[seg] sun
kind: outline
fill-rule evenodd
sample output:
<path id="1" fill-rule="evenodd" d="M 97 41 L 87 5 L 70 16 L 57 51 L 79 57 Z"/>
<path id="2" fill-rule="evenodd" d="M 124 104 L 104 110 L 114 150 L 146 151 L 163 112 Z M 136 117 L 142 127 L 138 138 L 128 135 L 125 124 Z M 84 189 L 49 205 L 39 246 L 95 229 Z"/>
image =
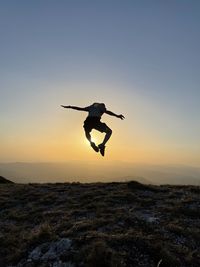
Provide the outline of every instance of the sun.
<path id="1" fill-rule="evenodd" d="M 104 137 L 103 134 L 96 132 L 98 131 L 93 131 L 91 134 L 91 138 L 92 142 L 93 142 L 97 145 L 102 143 Z M 90 145 L 89 141 L 85 138 L 84 144 L 85 142 L 85 144 L 90 146 Z"/>
<path id="2" fill-rule="evenodd" d="M 93 137 L 91 138 L 92 142 L 95 142 L 93 143 L 98 144 L 98 142 L 97 138 Z M 84 142 L 85 144 L 90 146 L 90 144 L 88 140 L 87 139 L 86 137 L 84 140 Z"/>

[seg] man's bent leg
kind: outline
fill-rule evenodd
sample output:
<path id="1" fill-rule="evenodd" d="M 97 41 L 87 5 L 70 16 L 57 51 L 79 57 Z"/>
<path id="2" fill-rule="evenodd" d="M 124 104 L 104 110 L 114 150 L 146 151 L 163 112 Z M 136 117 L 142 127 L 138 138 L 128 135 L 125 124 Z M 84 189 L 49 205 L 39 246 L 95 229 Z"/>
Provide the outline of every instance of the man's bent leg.
<path id="1" fill-rule="evenodd" d="M 85 135 L 88 141 L 91 143 L 91 137 L 90 132 L 85 131 Z"/>
<path id="2" fill-rule="evenodd" d="M 89 131 L 85 131 L 86 138 L 87 138 L 90 143 L 91 147 L 97 152 L 99 151 L 99 149 L 95 144 L 95 143 L 91 141 L 91 136 Z"/>
<path id="3" fill-rule="evenodd" d="M 108 141 L 110 138 L 112 134 L 112 131 L 108 126 L 105 132 L 106 134 L 103 141 L 101 145 L 105 146 L 105 145 Z"/>
<path id="4" fill-rule="evenodd" d="M 110 138 L 112 134 L 112 130 L 108 127 L 107 128 L 105 131 L 106 134 L 102 143 L 98 146 L 100 150 L 101 155 L 104 156 L 105 154 L 105 145 Z"/>

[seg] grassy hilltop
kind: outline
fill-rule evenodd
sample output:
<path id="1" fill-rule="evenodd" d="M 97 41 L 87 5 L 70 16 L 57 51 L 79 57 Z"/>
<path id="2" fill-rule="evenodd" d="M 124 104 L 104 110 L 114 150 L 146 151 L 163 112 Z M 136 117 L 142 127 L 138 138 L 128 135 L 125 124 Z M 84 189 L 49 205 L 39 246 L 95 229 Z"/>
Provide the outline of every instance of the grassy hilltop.
<path id="1" fill-rule="evenodd" d="M 0 177 L 0 184 L 8 184 L 13 183 L 13 182 L 1 176 Z"/>
<path id="2" fill-rule="evenodd" d="M 134 266 L 157 267 L 173 267 L 177 266 L 186 267 L 199 267 L 200 261 L 200 197 L 200 186 L 173 186 L 165 185 L 161 186 L 145 185 L 133 181 L 125 183 L 104 183 L 82 184 L 78 183 L 46 184 L 0 184 L 0 266 L 35 267 L 41 266 L 66 267 L 117 267 Z"/>

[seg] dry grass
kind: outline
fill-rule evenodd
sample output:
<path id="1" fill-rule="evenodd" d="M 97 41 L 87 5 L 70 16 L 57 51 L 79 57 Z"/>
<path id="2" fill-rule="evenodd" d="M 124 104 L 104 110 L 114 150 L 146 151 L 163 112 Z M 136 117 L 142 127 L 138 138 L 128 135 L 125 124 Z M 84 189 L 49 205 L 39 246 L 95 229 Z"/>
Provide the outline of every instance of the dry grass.
<path id="1" fill-rule="evenodd" d="M 16 184 L 0 185 L 0 267 L 15 265 L 28 257 L 29 253 L 40 244 L 66 237 L 72 240 L 72 250 L 61 257 L 63 262 L 72 261 L 74 266 L 107 267 L 144 266 L 148 267 L 161 266 L 199 267 L 200 225 L 200 211 L 199 187 L 191 186 L 162 186 L 144 185 L 134 181 L 127 183 L 106 183 L 84 184 L 77 183 L 51 184 L 34 184 L 22 185 Z M 29 266 L 24 264 L 20 266 Z"/>

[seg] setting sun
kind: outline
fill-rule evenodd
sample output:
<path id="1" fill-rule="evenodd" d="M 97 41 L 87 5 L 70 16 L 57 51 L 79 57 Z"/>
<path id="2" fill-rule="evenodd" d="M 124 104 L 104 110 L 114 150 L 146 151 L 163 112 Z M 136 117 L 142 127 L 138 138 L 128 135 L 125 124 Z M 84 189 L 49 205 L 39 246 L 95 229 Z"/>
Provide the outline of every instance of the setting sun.
<path id="1" fill-rule="evenodd" d="M 96 131 L 94 129 L 91 133 L 91 138 L 92 142 L 93 142 L 97 145 L 101 144 L 105 135 L 104 133 L 99 133 Z M 83 141 L 85 145 L 90 146 L 90 143 L 89 142 L 86 138 L 82 137 L 84 138 Z"/>

